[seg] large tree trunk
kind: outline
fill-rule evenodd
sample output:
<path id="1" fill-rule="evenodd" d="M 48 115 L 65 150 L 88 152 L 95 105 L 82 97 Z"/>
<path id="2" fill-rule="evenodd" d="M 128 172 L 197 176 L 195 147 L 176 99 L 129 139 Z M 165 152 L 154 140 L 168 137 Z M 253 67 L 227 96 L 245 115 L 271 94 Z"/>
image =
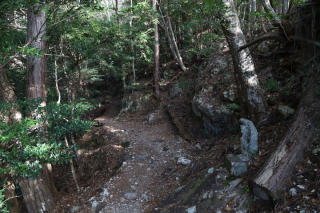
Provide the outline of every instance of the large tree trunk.
<path id="1" fill-rule="evenodd" d="M 153 75 L 154 81 L 154 92 L 156 97 L 158 98 L 160 97 L 159 84 L 159 76 L 160 52 L 159 35 L 158 25 L 156 22 L 154 25 L 154 35 L 155 39 L 154 52 L 154 60 L 155 66 Z M 155 12 L 157 9 L 157 0 L 153 0 L 152 3 L 152 7 Z"/>
<path id="2" fill-rule="evenodd" d="M 261 115 L 265 110 L 265 106 L 262 89 L 260 86 L 260 82 L 256 73 L 254 64 L 249 49 L 238 51 L 240 47 L 246 44 L 245 36 L 242 31 L 240 26 L 240 22 L 234 4 L 233 0 L 223 0 L 224 5 L 226 6 L 227 10 L 223 15 L 223 19 L 221 22 L 222 28 L 229 45 L 232 54 L 234 67 L 234 71 L 237 82 L 239 97 L 246 97 L 243 101 L 242 106 L 252 115 Z M 258 117 L 252 116 L 256 119 Z"/>
<path id="3" fill-rule="evenodd" d="M 38 56 L 32 55 L 34 56 L 28 56 L 27 63 L 27 95 L 28 99 L 42 98 L 43 103 L 45 103 L 46 97 L 45 79 L 45 75 L 47 68 L 46 60 L 45 56 Z M 31 42 L 31 47 L 36 49 L 42 55 L 46 49 L 45 33 L 46 31 L 46 15 L 42 8 L 41 4 L 36 4 L 34 7 L 28 10 L 27 39 L 28 42 Z"/>
<path id="4" fill-rule="evenodd" d="M 49 176 L 50 176 L 49 172 L 47 168 L 42 169 L 42 173 L 39 177 L 31 178 L 24 178 L 19 180 L 19 183 L 24 200 L 26 206 L 29 213 L 42 213 L 46 212 L 49 213 L 53 212 L 53 210 L 55 206 L 55 202 L 54 198 L 52 194 L 52 188 L 50 184 L 49 185 L 50 180 Z"/>
<path id="5" fill-rule="evenodd" d="M 43 56 L 28 56 L 27 67 L 27 98 L 30 99 L 41 98 L 42 100 L 41 106 L 45 106 L 46 102 L 45 74 L 47 67 L 46 60 L 44 54 L 46 47 L 45 37 L 46 23 L 46 15 L 42 4 L 38 3 L 28 10 L 28 26 L 27 39 L 29 43 L 31 40 L 31 46 L 41 53 Z M 54 198 L 52 193 L 55 189 L 50 177 L 50 172 L 47 168 L 51 165 L 45 165 L 40 176 L 32 178 L 24 178 L 19 181 L 19 183 L 27 209 L 29 213 L 34 213 L 53 212 L 54 206 Z"/>
<path id="6" fill-rule="evenodd" d="M 314 76 L 319 74 L 314 74 L 312 81 L 309 85 L 309 88 L 306 93 L 300 104 L 296 119 L 292 125 L 285 138 L 281 142 L 276 150 L 269 159 L 263 168 L 254 179 L 249 182 L 249 185 L 252 193 L 257 197 L 263 200 L 272 200 L 278 198 L 281 193 L 287 186 L 288 181 L 295 166 L 302 158 L 304 150 L 310 142 L 318 136 L 320 132 L 320 97 L 316 94 L 320 88 L 319 79 Z"/>

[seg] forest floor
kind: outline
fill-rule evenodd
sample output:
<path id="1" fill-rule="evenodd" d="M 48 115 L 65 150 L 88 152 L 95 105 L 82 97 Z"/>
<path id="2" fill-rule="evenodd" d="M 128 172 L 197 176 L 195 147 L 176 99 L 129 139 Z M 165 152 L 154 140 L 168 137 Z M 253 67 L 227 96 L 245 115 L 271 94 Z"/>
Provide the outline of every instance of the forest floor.
<path id="1" fill-rule="evenodd" d="M 196 141 L 187 141 L 181 136 L 164 108 L 160 106 L 147 112 L 139 112 L 118 116 L 120 108 L 120 100 L 113 100 L 105 106 L 106 111 L 94 119 L 99 125 L 93 128 L 91 132 L 83 137 L 79 142 L 79 163 L 77 171 L 81 190 L 77 192 L 71 178 L 70 168 L 66 167 L 60 173 L 61 185 L 67 185 L 66 189 L 60 188 L 60 199 L 57 204 L 57 212 L 74 212 L 129 213 L 156 212 L 193 212 L 193 207 L 197 207 L 197 212 L 216 212 L 221 203 L 216 206 L 216 197 L 224 197 L 221 193 L 233 183 L 240 183 L 242 191 L 248 193 L 242 185 L 261 168 L 264 162 L 276 147 L 290 125 L 292 119 L 279 121 L 259 129 L 260 152 L 259 156 L 251 166 L 247 175 L 241 178 L 231 177 L 223 158 L 225 154 L 239 152 L 239 134 L 209 139 L 200 139 Z M 276 212 L 318 212 L 320 204 L 319 193 L 320 182 L 317 177 L 320 163 L 319 156 L 316 152 L 318 145 L 318 140 L 307 150 L 305 159 L 296 166 L 291 185 L 277 205 Z M 222 212 L 232 212 L 231 208 L 227 206 Z M 258 210 L 252 212 L 266 212 Z"/>
<path id="2" fill-rule="evenodd" d="M 60 202 L 60 207 L 58 211 L 73 212 L 93 212 L 128 213 L 141 213 L 151 208 L 154 204 L 168 196 L 168 192 L 172 191 L 179 186 L 179 175 L 174 175 L 179 169 L 189 165 L 192 160 L 188 153 L 187 149 L 192 145 L 179 136 L 173 126 L 170 122 L 167 114 L 161 109 L 156 110 L 152 115 L 143 113 L 138 113 L 124 116 L 117 118 L 117 109 L 114 104 L 110 104 L 104 114 L 94 119 L 94 121 L 98 122 L 101 126 L 99 131 L 100 137 L 109 138 L 117 138 L 116 142 L 111 142 L 113 147 L 117 147 L 123 150 L 120 168 L 114 173 L 112 177 L 108 176 L 96 178 L 95 183 L 81 188 L 81 192 L 73 193 L 73 199 L 76 194 L 82 198 L 75 202 L 71 202 L 71 197 L 65 196 Z M 109 144 L 111 140 L 103 140 Z M 182 162 L 178 163 L 179 158 Z M 91 140 L 86 139 L 87 142 Z"/>

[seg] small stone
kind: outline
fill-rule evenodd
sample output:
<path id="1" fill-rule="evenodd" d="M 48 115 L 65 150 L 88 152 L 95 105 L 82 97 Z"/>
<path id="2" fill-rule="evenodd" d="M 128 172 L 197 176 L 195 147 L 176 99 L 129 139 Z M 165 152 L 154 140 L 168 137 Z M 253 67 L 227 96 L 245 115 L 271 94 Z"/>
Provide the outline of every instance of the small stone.
<path id="1" fill-rule="evenodd" d="M 105 197 L 109 195 L 109 193 L 107 189 L 105 188 L 101 194 L 101 196 L 104 196 Z"/>
<path id="2" fill-rule="evenodd" d="M 196 213 L 196 206 L 193 206 L 187 209 L 187 213 Z"/>
<path id="3" fill-rule="evenodd" d="M 176 192 L 180 192 L 184 187 L 185 186 L 180 186 L 174 191 Z"/>
<path id="4" fill-rule="evenodd" d="M 177 160 L 177 164 L 185 165 L 186 166 L 190 164 L 191 162 L 192 161 L 184 157 L 179 157 L 178 162 Z"/>
<path id="5" fill-rule="evenodd" d="M 79 206 L 74 206 L 71 208 L 71 212 L 74 213 L 78 212 L 80 208 Z"/>
<path id="6" fill-rule="evenodd" d="M 96 208 L 97 207 L 99 203 L 98 202 L 94 200 L 92 203 L 91 207 L 94 208 Z"/>
<path id="7" fill-rule="evenodd" d="M 305 213 L 305 210 L 300 210 L 299 213 Z"/>
<path id="8" fill-rule="evenodd" d="M 305 188 L 305 186 L 301 185 L 297 185 L 298 188 L 302 190 L 306 189 Z"/>
<path id="9" fill-rule="evenodd" d="M 287 117 L 294 114 L 295 112 L 296 111 L 292 108 L 288 106 L 284 105 L 279 105 L 278 108 L 279 112 L 284 116 Z"/>
<path id="10" fill-rule="evenodd" d="M 137 193 L 127 193 L 123 195 L 125 196 L 124 197 L 129 200 L 132 200 L 137 198 Z"/>
<path id="11" fill-rule="evenodd" d="M 249 160 L 245 155 L 241 154 L 237 155 L 229 154 L 226 156 L 231 166 L 231 174 L 235 176 L 240 176 L 244 175 L 247 171 L 248 167 L 248 160 Z"/>
<path id="12" fill-rule="evenodd" d="M 291 188 L 289 191 L 291 196 L 296 196 L 297 194 L 297 190 L 295 188 Z"/>
<path id="13" fill-rule="evenodd" d="M 148 124 L 149 124 L 151 125 L 156 123 L 160 121 L 160 116 L 159 112 L 155 112 L 148 115 Z"/>
<path id="14" fill-rule="evenodd" d="M 196 149 L 201 150 L 202 148 L 200 144 L 201 143 L 197 143 L 195 146 Z"/>
<path id="15" fill-rule="evenodd" d="M 317 148 L 312 151 L 313 155 L 318 155 L 319 151 L 320 153 L 320 148 Z"/>
<path id="16" fill-rule="evenodd" d="M 151 141 L 155 143 L 160 143 L 164 142 L 164 139 L 158 138 L 155 139 Z"/>
<path id="17" fill-rule="evenodd" d="M 214 168 L 212 167 L 208 169 L 208 174 L 213 174 L 214 170 Z"/>
<path id="18" fill-rule="evenodd" d="M 202 199 L 204 200 L 207 199 L 211 199 L 213 196 L 213 191 L 207 191 L 202 195 Z"/>
<path id="19" fill-rule="evenodd" d="M 148 201 L 148 196 L 146 194 L 142 194 L 141 198 L 145 201 Z"/>

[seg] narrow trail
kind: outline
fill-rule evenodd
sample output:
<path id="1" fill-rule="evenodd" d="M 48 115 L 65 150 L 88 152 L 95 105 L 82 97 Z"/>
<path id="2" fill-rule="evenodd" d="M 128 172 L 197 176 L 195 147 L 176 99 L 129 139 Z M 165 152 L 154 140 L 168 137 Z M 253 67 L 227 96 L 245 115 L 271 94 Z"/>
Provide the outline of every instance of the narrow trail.
<path id="1" fill-rule="evenodd" d="M 94 120 L 102 123 L 105 130 L 120 137 L 121 141 L 126 142 L 129 146 L 125 149 L 126 155 L 125 160 L 120 168 L 115 175 L 101 186 L 102 192 L 89 200 L 96 212 L 117 213 L 140 213 L 145 212 L 153 206 L 154 202 L 167 196 L 169 191 L 172 190 L 179 185 L 179 178 L 173 175 L 168 175 L 176 170 L 178 157 L 184 157 L 190 159 L 186 150 L 191 145 L 176 134 L 166 115 L 163 111 L 157 111 L 157 121 L 151 124 L 147 121 L 147 115 L 139 116 L 130 116 L 118 120 L 113 116 L 116 114 L 107 112 Z"/>

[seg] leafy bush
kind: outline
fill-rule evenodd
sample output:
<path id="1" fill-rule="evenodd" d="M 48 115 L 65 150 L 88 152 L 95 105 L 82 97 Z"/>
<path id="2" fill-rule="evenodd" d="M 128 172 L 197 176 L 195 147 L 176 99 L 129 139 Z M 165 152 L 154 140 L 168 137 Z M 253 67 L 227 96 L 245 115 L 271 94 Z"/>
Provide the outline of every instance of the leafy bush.
<path id="1" fill-rule="evenodd" d="M 0 208 L 1 212 L 5 213 L 9 213 L 8 208 L 7 210 L 6 199 L 4 195 L 4 190 L 5 190 L 4 188 L 0 188 Z"/>
<path id="2" fill-rule="evenodd" d="M 91 107 L 83 103 L 69 104 L 63 104 L 59 105 L 55 103 L 50 103 L 45 107 L 40 107 L 33 105 L 38 101 L 26 101 L 24 107 L 28 109 L 34 109 L 32 116 L 26 117 L 20 122 L 14 123 L 10 125 L 3 121 L 0 121 L 0 165 L 1 163 L 0 175 L 7 175 L 24 177 L 27 176 L 37 176 L 41 170 L 43 163 L 66 163 L 73 155 L 73 146 L 67 147 L 63 140 L 65 136 L 82 135 L 90 129 L 93 124 L 91 121 L 82 120 L 81 116 Z M 4 110 L 8 108 L 6 104 L 0 104 L 5 107 L 0 108 L 0 113 L 4 113 Z"/>
<path id="3" fill-rule="evenodd" d="M 274 80 L 270 79 L 269 79 L 265 82 L 264 86 L 265 84 L 265 87 L 268 92 L 276 92 L 279 88 L 278 82 Z"/>

